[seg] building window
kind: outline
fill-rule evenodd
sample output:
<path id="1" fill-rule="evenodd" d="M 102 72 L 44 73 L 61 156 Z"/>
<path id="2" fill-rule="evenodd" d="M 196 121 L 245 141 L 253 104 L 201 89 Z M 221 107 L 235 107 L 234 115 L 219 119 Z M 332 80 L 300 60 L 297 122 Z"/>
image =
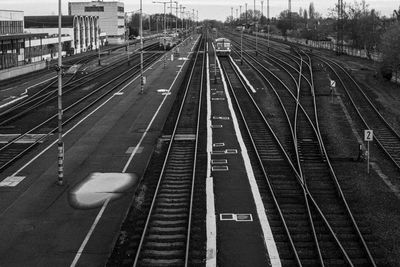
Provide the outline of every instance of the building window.
<path id="1" fill-rule="evenodd" d="M 124 7 L 118 7 L 118 12 L 124 12 Z"/>
<path id="2" fill-rule="evenodd" d="M 86 7 L 85 8 L 85 12 L 104 12 L 104 6 L 88 6 Z"/>

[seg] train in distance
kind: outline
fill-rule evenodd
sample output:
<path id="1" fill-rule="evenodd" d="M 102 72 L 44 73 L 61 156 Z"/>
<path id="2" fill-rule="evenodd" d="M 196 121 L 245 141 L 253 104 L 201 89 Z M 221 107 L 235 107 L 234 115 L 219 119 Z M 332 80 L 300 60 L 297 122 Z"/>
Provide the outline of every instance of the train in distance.
<path id="1" fill-rule="evenodd" d="M 219 38 L 215 40 L 215 47 L 217 56 L 229 56 L 231 52 L 231 42 L 229 39 L 225 38 Z"/>

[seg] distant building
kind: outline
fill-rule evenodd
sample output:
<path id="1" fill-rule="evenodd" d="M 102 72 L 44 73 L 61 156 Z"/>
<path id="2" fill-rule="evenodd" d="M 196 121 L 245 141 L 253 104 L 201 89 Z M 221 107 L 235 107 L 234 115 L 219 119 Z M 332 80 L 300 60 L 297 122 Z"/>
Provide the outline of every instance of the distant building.
<path id="1" fill-rule="evenodd" d="M 63 50 L 68 54 L 76 54 L 92 50 L 97 48 L 99 43 L 99 35 L 98 18 L 95 16 L 62 16 L 62 22 L 61 29 L 63 46 Z M 52 36 L 58 36 L 58 16 L 25 16 L 25 29 L 31 33 L 46 33 Z M 56 50 L 57 46 L 53 49 Z"/>
<path id="2" fill-rule="evenodd" d="M 68 9 L 69 15 L 88 16 L 97 16 L 99 19 L 99 25 L 101 32 L 105 32 L 107 34 L 107 38 L 110 43 L 123 43 L 125 36 L 125 22 L 124 3 L 117 1 L 94 1 L 90 2 L 69 2 Z"/>
<path id="3" fill-rule="evenodd" d="M 0 35 L 9 34 L 18 34 L 23 33 L 24 29 L 24 12 L 22 11 L 6 10 L 0 10 Z"/>
<path id="4" fill-rule="evenodd" d="M 38 44 L 42 43 L 42 40 L 47 37 L 47 34 L 36 34 L 24 33 L 24 11 L 6 10 L 0 10 L 0 70 L 7 69 L 24 65 L 31 62 L 32 49 L 29 44 L 32 42 L 38 42 Z"/>

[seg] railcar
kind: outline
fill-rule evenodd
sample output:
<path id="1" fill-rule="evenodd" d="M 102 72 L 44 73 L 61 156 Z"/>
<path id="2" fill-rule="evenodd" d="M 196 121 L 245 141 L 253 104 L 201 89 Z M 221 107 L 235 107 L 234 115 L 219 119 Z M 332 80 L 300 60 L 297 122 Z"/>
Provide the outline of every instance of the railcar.
<path id="1" fill-rule="evenodd" d="M 229 56 L 231 52 L 231 42 L 229 39 L 225 38 L 219 38 L 215 40 L 215 44 L 216 54 L 219 56 Z"/>
<path id="2" fill-rule="evenodd" d="M 159 39 L 159 44 L 160 48 L 163 48 L 165 44 L 166 49 L 168 50 L 175 46 L 178 42 L 179 40 L 178 36 L 172 35 L 168 35 L 166 36 L 161 36 Z"/>

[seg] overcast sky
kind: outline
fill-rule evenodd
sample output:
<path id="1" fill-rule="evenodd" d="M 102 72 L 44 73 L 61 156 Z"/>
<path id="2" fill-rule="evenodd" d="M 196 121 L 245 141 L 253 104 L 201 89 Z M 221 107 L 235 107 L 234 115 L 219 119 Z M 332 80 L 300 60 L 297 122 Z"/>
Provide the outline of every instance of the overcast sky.
<path id="1" fill-rule="evenodd" d="M 178 0 L 178 3 L 186 7 L 186 11 L 194 9 L 199 11 L 199 20 L 206 19 L 216 19 L 224 21 L 231 13 L 231 7 L 233 7 L 233 13 L 236 17 L 236 9 L 240 10 L 240 5 L 242 5 L 242 13 L 246 2 L 248 5 L 248 9 L 253 9 L 254 0 L 225 0 Z M 25 15 L 39 15 L 58 14 L 58 0 L 0 0 L 0 9 L 17 10 L 25 11 Z M 391 16 L 394 9 L 398 9 L 400 4 L 400 0 L 366 0 L 370 8 L 374 8 L 383 15 Z M 328 14 L 328 10 L 334 7 L 338 0 L 322 0 L 318 1 L 314 0 L 315 10 L 325 16 Z M 276 16 L 283 10 L 288 8 L 288 1 L 284 0 L 269 0 L 270 4 L 270 16 Z M 163 13 L 163 4 L 152 3 L 152 0 L 143 0 L 143 12 L 148 14 L 157 13 Z M 298 11 L 300 7 L 307 8 L 312 1 L 308 0 L 292 0 L 292 11 Z M 139 0 L 121 0 L 125 5 L 126 11 L 134 11 L 139 9 Z M 62 9 L 65 15 L 68 11 L 68 2 L 82 2 L 82 0 L 62 0 Z M 256 10 L 261 10 L 261 0 L 256 0 Z M 266 14 L 266 6 L 267 0 L 264 0 L 264 14 Z M 344 2 L 352 3 L 353 1 L 344 0 Z M 155 0 L 158 1 L 165 1 L 163 0 Z"/>

